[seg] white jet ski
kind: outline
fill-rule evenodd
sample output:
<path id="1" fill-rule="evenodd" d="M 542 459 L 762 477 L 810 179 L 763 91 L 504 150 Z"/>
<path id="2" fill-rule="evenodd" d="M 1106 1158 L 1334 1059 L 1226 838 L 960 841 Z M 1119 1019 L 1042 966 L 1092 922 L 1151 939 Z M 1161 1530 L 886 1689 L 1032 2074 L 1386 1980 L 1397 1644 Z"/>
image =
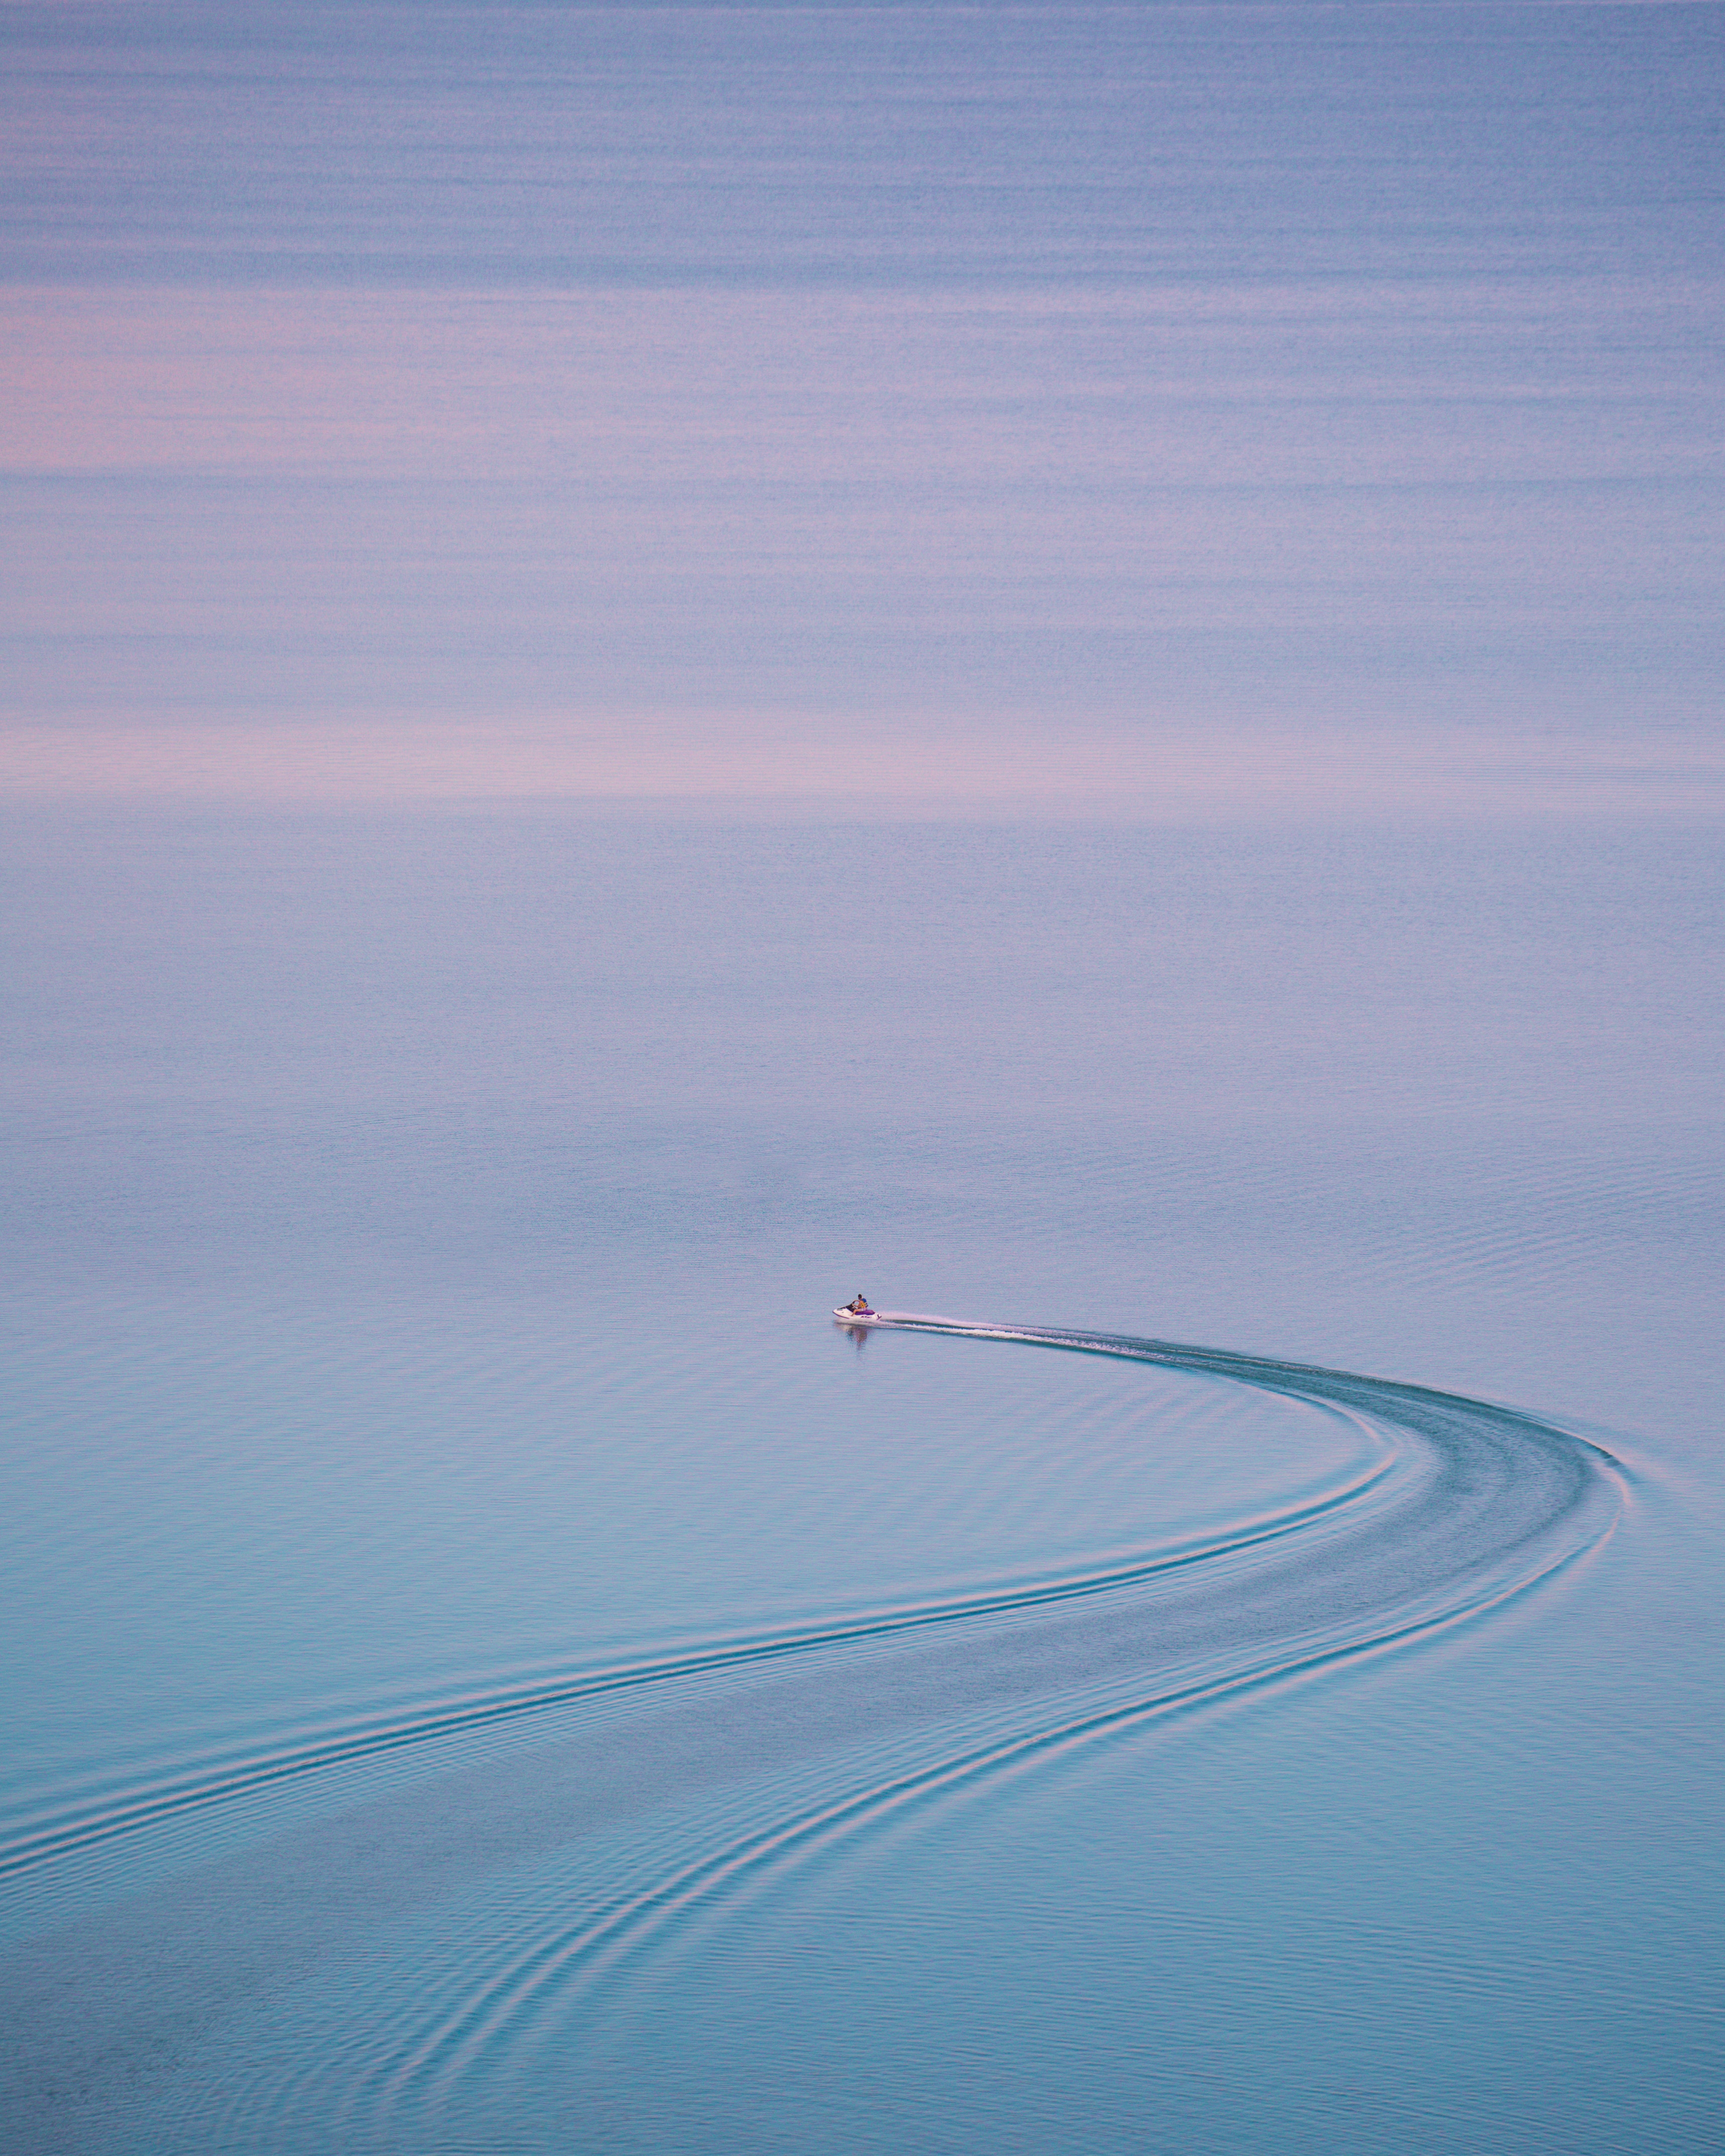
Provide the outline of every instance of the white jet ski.
<path id="1" fill-rule="evenodd" d="M 860 1313 L 843 1306 L 834 1308 L 832 1314 L 836 1321 L 847 1327 L 871 1327 L 881 1322 L 882 1313 L 871 1309 Z"/>

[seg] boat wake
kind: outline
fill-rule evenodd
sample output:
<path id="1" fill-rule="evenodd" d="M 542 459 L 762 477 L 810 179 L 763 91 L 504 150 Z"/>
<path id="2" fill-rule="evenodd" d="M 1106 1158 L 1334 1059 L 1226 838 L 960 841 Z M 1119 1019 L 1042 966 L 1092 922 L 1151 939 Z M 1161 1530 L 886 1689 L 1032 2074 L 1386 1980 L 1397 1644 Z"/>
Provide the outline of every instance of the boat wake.
<path id="1" fill-rule="evenodd" d="M 717 1926 L 732 1924 L 797 1870 L 1101 1743 L 1232 1704 L 1368 1657 L 1387 1657 L 1506 1609 L 1598 1546 L 1620 1516 L 1624 1488 L 1614 1460 L 1598 1445 L 1527 1413 L 1425 1388 L 1281 1360 L 1125 1336 L 879 1312 L 875 1329 L 951 1335 L 1137 1362 L 1284 1395 L 1348 1418 L 1374 1440 L 1368 1458 L 1321 1493 L 1216 1536 L 985 1594 L 909 1603 L 773 1637 L 714 1639 L 685 1654 L 547 1677 L 322 1737 L 38 1824 L 6 1853 L 8 1865 L 38 1865 L 167 1815 L 382 1752 L 539 1714 L 545 1741 L 528 1756 L 470 1763 L 438 1783 L 443 1801 L 398 1793 L 385 1833 L 367 1837 L 367 1877 L 376 1892 L 378 1842 L 403 1879 L 452 1866 L 447 1815 L 483 1816 L 492 1861 L 467 1875 L 482 1884 L 445 1897 L 436 1953 L 415 1938 L 410 1983 L 392 1965 L 347 1981 L 326 2079 L 307 2082 L 300 2044 L 257 2045 L 216 2106 L 206 2077 L 174 2124 L 182 2145 L 401 2147 L 433 2138 L 458 2117 L 507 2106 L 627 2005 L 635 1978 Z M 501 1853 L 531 1886 L 500 1897 L 494 1881 Z"/>

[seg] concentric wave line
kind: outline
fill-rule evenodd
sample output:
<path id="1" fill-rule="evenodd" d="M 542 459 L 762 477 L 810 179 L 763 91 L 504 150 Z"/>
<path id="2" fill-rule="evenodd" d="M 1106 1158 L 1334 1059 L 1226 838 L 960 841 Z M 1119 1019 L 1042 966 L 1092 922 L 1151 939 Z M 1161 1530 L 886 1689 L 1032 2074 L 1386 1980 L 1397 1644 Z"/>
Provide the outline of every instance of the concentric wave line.
<path id="1" fill-rule="evenodd" d="M 679 1917 L 736 1882 L 928 1799 L 1149 1720 L 1188 1714 L 1230 1698 L 1289 1683 L 1330 1666 L 1391 1652 L 1463 1625 L 1527 1594 L 1596 1548 L 1615 1528 L 1620 1505 L 1588 1533 L 1506 1582 L 1499 1578 L 1355 1635 L 1287 1652 L 1015 1735 L 911 1771 L 737 1837 L 559 1935 L 532 1943 L 474 1998 L 424 2034 L 378 2092 L 382 2105 L 393 2109 L 530 2010 L 535 1996 L 579 1973 L 587 1989 L 639 1953 Z M 1527 1413 L 1427 1388 L 1226 1351 L 1060 1328 L 985 1324 L 912 1313 L 880 1312 L 876 1321 L 885 1326 L 1034 1344 L 1210 1371 L 1279 1392 L 1353 1404 L 1363 1394 L 1392 1421 L 1395 1404 L 1461 1410 L 1477 1422 L 1555 1441 L 1581 1463 L 1590 1455 L 1616 1469 L 1606 1448 Z M 1411 1420 L 1402 1424 L 1415 1435 L 1430 1435 Z"/>
<path id="2" fill-rule="evenodd" d="M 654 1938 L 689 1911 L 750 1874 L 758 1874 L 932 1798 L 1153 1720 L 1176 1718 L 1249 1693 L 1291 1682 L 1340 1664 L 1384 1654 L 1461 1625 L 1517 1599 L 1579 1561 L 1609 1533 L 1615 1522 L 1520 1579 L 1371 1634 L 1207 1678 L 1022 1734 L 902 1775 L 739 1838 L 609 1908 L 572 1933 L 539 1942 L 506 1973 L 503 1995 L 495 1983 L 420 2046 L 392 2076 L 386 2106 L 408 2099 L 410 2088 L 437 2079 L 439 2066 L 531 2010 L 536 1994 L 579 1972 L 589 1986 L 649 1949 Z"/>
<path id="3" fill-rule="evenodd" d="M 918 1604 L 762 1639 L 751 1638 L 684 1655 L 578 1672 L 532 1688 L 492 1694 L 398 1721 L 345 1728 L 316 1743 L 283 1749 L 234 1769 L 199 1779 L 181 1778 L 119 1805 L 65 1814 L 0 1841 L 0 1877 L 35 1868 L 198 1808 L 256 1793 L 273 1785 L 435 1739 L 620 1691 L 726 1671 L 904 1632 L 1103 1594 L 1296 1535 L 1346 1507 L 1355 1506 L 1396 1468 L 1387 1458 L 1316 1498 L 1223 1538 L 1158 1553 L 1129 1563 L 983 1595 Z"/>

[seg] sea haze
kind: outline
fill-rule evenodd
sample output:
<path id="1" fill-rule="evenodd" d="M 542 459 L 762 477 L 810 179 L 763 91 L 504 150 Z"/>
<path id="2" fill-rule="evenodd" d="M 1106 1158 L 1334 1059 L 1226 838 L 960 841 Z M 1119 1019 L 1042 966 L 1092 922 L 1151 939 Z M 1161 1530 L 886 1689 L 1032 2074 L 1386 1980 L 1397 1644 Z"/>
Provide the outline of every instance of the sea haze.
<path id="1" fill-rule="evenodd" d="M 331 6 L 10 6 L 0 18 L 8 132 L 0 251 L 7 315 L 0 461 L 8 536 L 1 782 L 9 789 L 330 798 L 659 795 L 1137 815 L 1274 808 L 1718 810 L 1722 22 L 1717 6 L 770 8 Z"/>

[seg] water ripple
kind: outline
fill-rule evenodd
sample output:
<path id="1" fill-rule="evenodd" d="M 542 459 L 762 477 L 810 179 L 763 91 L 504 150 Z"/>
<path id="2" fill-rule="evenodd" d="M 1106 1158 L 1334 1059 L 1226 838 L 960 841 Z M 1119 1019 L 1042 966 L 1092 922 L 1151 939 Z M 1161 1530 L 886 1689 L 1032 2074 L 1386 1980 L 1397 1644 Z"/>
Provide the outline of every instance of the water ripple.
<path id="1" fill-rule="evenodd" d="M 560 1669 L 535 1680 L 408 1706 L 384 1716 L 359 1717 L 241 1755 L 218 1752 L 189 1766 L 182 1755 L 163 1773 L 91 1790 L 17 1816 L 0 1839 L 0 1876 L 28 1871 L 204 1806 L 247 1797 L 299 1778 L 608 1694 L 753 1666 L 975 1618 L 1000 1615 L 1101 1595 L 1243 1553 L 1309 1530 L 1328 1516 L 1370 1500 L 1398 1471 L 1395 1456 L 1387 1453 L 1296 1502 L 1234 1525 L 1223 1535 L 1141 1549 L 1119 1562 L 948 1599 L 910 1600 L 771 1635 L 712 1637 L 675 1654 L 634 1658 L 595 1667 Z"/>
<path id="2" fill-rule="evenodd" d="M 337 2076 L 343 2146 L 396 2148 L 536 2084 L 552 2048 L 567 2056 L 572 2029 L 623 2011 L 633 1982 L 813 1862 L 834 1863 L 845 1845 L 1057 1764 L 1076 1749 L 1230 1703 L 1367 1658 L 1388 1656 L 1509 1605 L 1599 1545 L 1620 1517 L 1625 1492 L 1615 1461 L 1599 1446 L 1527 1413 L 1425 1388 L 1229 1351 L 1063 1328 L 978 1324 L 912 1313 L 883 1313 L 882 1325 L 1132 1360 L 1223 1378 L 1367 1419 L 1388 1440 L 1388 1456 L 1342 1489 L 1202 1548 L 1004 1595 L 883 1614 L 870 1623 L 736 1645 L 636 1671 L 592 1674 L 588 1688 L 668 1681 L 809 1654 L 815 1664 L 732 1707 L 729 1741 L 752 1748 L 752 1779 L 675 1831 L 662 1827 L 598 1866 L 580 1856 L 513 1900 L 488 1897 L 407 1989 L 388 1988 L 356 2017 Z M 223 2129 L 258 2147 L 306 2133 L 306 2108 L 336 2098 L 261 2063 L 246 2087 L 230 2089 Z M 836 1751 L 809 1725 L 835 1697 L 850 1745 Z M 868 1641 L 875 1650 L 860 1665 L 817 1652 Z"/>

